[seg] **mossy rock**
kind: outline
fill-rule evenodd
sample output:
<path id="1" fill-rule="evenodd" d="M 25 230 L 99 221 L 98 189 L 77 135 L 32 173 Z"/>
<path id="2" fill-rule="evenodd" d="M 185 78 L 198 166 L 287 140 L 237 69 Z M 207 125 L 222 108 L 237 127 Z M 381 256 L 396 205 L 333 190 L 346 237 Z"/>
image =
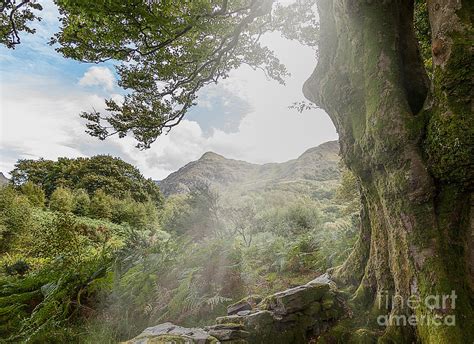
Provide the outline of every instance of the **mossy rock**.
<path id="1" fill-rule="evenodd" d="M 227 307 L 227 314 L 229 315 L 233 315 L 238 313 L 238 312 L 250 310 L 255 309 L 257 305 L 261 302 L 263 298 L 259 295 L 251 295 L 242 299 L 237 302 L 232 304 Z"/>
<path id="2" fill-rule="evenodd" d="M 287 314 L 304 310 L 314 303 L 320 301 L 323 297 L 329 291 L 330 287 L 328 284 L 316 284 L 305 285 L 289 289 L 272 295 L 263 300 L 260 306 L 260 308 L 273 311 L 278 314 Z"/>
<path id="3" fill-rule="evenodd" d="M 332 309 L 335 303 L 335 297 L 331 292 L 327 292 L 323 297 L 321 301 L 322 308 L 325 310 Z"/>
<path id="4" fill-rule="evenodd" d="M 152 327 L 146 329 L 136 337 L 126 342 L 128 344 L 182 344 L 213 344 L 218 343 L 218 340 L 202 329 L 198 328 L 187 328 L 175 325 L 168 322 Z"/>
<path id="5" fill-rule="evenodd" d="M 229 316 L 224 316 L 216 318 L 216 323 L 219 324 L 235 324 L 240 325 L 244 324 L 245 320 L 245 317 L 237 315 L 231 315 Z"/>
<path id="6" fill-rule="evenodd" d="M 321 303 L 317 302 L 314 302 L 307 308 L 303 311 L 304 314 L 310 316 L 315 316 L 320 313 L 322 308 Z"/>

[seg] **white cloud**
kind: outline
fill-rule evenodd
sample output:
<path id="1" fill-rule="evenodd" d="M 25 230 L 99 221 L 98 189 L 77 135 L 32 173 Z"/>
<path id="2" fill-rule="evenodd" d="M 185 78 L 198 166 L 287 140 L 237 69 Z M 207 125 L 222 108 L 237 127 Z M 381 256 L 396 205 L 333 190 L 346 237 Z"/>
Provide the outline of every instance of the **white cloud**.
<path id="1" fill-rule="evenodd" d="M 1 102 L 0 157 L 0 171 L 9 172 L 18 158 L 40 158 L 55 159 L 59 156 L 89 156 L 97 154 L 109 154 L 120 157 L 138 167 L 145 176 L 160 179 L 192 160 L 199 158 L 205 151 L 214 151 L 227 157 L 259 163 L 288 160 L 296 157 L 309 148 L 337 137 L 334 127 L 325 113 L 321 109 L 300 114 L 287 108 L 293 102 L 303 99 L 301 88 L 304 81 L 311 73 L 316 63 L 313 51 L 296 43 L 282 39 L 277 35 L 268 35 L 265 40 L 286 65 L 293 76 L 287 80 L 286 87 L 267 80 L 263 74 L 246 67 L 242 67 L 231 73 L 230 77 L 215 87 L 222 87 L 245 100 L 250 106 L 249 112 L 241 120 L 237 131 L 229 133 L 215 128 L 210 135 L 205 135 L 197 117 L 192 120 L 185 120 L 168 135 L 161 136 L 149 150 L 139 151 L 134 147 L 136 143 L 131 137 L 120 139 L 114 137 L 102 142 L 84 133 L 85 127 L 78 113 L 92 109 L 103 110 L 103 94 L 97 96 L 92 89 L 81 88 L 73 83 L 66 85 L 58 76 L 42 77 L 28 72 L 11 78 L 1 80 L 0 98 Z M 122 96 L 114 93 L 115 78 L 110 69 L 100 66 L 93 66 L 81 77 L 79 84 L 83 86 L 99 86 L 108 91 L 106 96 L 120 101 Z M 213 98 L 206 96 L 206 89 L 202 89 L 201 104 L 203 108 L 212 104 L 205 103 Z M 216 92 L 211 87 L 208 92 Z"/>
<path id="2" fill-rule="evenodd" d="M 109 68 L 105 67 L 93 66 L 86 71 L 83 76 L 79 81 L 79 85 L 84 86 L 101 86 L 108 91 L 112 91 L 114 87 L 116 80 L 113 74 Z"/>

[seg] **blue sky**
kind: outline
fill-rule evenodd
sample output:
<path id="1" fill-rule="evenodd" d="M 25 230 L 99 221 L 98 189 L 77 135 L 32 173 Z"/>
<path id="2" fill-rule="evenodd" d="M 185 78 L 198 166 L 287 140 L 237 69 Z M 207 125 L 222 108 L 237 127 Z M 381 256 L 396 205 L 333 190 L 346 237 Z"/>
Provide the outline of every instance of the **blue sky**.
<path id="1" fill-rule="evenodd" d="M 46 43 L 58 28 L 57 11 L 51 1 L 43 1 L 44 10 L 35 35 L 22 35 L 22 45 L 13 50 L 0 47 L 0 97 L 1 101 L 0 158 L 0 171 L 9 172 L 18 158 L 37 158 L 56 159 L 60 156 L 74 157 L 107 154 L 118 156 L 140 168 L 145 176 L 160 179 L 192 160 L 199 158 L 205 151 L 214 151 L 227 157 L 258 163 L 285 161 L 296 157 L 309 148 L 337 137 L 334 127 L 325 113 L 321 109 L 300 114 L 287 108 L 292 102 L 302 100 L 301 86 L 316 64 L 314 51 L 295 42 L 284 40 L 277 34 L 268 35 L 263 39 L 276 53 L 292 74 L 285 87 L 266 79 L 262 73 L 243 67 L 231 73 L 230 77 L 217 85 L 211 85 L 200 91 L 197 107 L 193 108 L 184 121 L 168 135 L 159 138 L 150 150 L 142 151 L 137 150 L 133 139 L 128 137 L 124 139 L 112 138 L 102 142 L 84 133 L 84 123 L 77 114 L 93 107 L 99 110 L 104 106 L 103 99 L 111 97 L 119 99 L 124 92 L 117 85 L 113 63 L 87 64 L 64 58 Z"/>

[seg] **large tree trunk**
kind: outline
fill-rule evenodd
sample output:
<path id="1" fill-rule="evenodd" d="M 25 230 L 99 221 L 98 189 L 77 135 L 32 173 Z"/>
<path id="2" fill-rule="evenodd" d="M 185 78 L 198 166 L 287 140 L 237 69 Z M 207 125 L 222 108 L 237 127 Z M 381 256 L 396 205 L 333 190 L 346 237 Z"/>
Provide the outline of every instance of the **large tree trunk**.
<path id="1" fill-rule="evenodd" d="M 474 132 L 472 95 L 473 69 L 473 54 L 472 1 L 436 0 L 428 3 L 433 45 L 433 79 L 429 80 L 420 56 L 413 26 L 413 1 L 391 0 L 320 0 L 318 6 L 320 15 L 321 35 L 318 66 L 302 88 L 306 97 L 327 111 L 339 132 L 342 158 L 359 179 L 362 194 L 361 235 L 354 251 L 344 265 L 334 271 L 334 277 L 341 282 L 356 285 L 353 302 L 370 310 L 372 318 L 384 313 L 391 314 L 391 322 L 384 330 L 381 341 L 403 343 L 418 340 L 424 343 L 471 343 L 474 337 L 474 261 L 473 152 Z M 418 325 L 396 326 L 397 316 L 415 314 Z M 452 290 L 456 294 L 438 307 L 430 296 L 452 295 Z M 408 307 L 399 300 L 422 299 L 418 307 Z M 386 311 L 386 293 L 397 296 Z M 427 297 L 434 308 L 430 309 L 424 302 Z"/>

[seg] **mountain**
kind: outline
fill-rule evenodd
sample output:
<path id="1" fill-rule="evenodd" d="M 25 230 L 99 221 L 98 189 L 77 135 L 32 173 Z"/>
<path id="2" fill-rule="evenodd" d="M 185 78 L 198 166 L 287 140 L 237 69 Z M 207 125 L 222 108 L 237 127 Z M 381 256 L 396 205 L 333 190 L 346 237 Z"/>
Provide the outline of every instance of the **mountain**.
<path id="1" fill-rule="evenodd" d="M 3 173 L 1 171 L 0 173 L 0 186 L 7 185 L 9 183 L 9 179 L 5 177 Z"/>
<path id="2" fill-rule="evenodd" d="M 283 163 L 269 163 L 261 165 L 238 160 L 228 159 L 218 154 L 211 152 L 207 152 L 199 159 L 189 163 L 159 182 L 159 186 L 162 192 L 167 196 L 174 194 L 185 193 L 195 184 L 207 183 L 225 193 L 243 193 L 255 191 L 275 189 L 286 190 L 290 189 L 295 192 L 312 193 L 323 190 L 338 183 L 340 176 L 338 165 L 340 160 L 338 155 L 339 147 L 337 141 L 330 141 L 309 149 L 297 158 Z"/>

